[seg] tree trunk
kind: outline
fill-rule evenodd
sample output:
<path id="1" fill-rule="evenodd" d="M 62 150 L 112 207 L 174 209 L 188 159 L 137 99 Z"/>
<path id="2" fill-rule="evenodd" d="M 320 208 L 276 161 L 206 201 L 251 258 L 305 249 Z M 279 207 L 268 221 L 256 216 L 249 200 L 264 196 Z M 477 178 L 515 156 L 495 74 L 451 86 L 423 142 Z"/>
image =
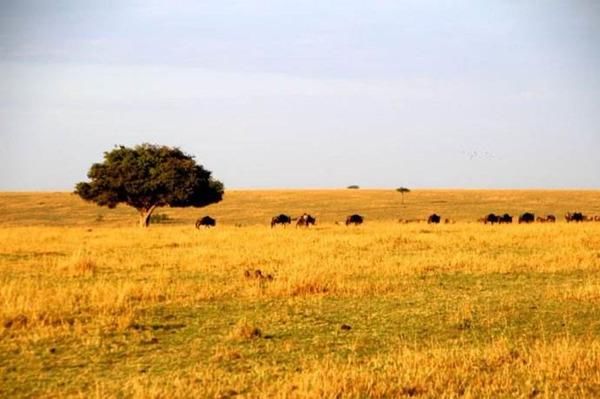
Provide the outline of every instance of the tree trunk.
<path id="1" fill-rule="evenodd" d="M 139 209 L 140 215 L 140 219 L 139 223 L 140 227 L 145 228 L 149 227 L 150 223 L 150 218 L 152 213 L 156 207 L 155 205 L 154 205 L 147 209 Z"/>

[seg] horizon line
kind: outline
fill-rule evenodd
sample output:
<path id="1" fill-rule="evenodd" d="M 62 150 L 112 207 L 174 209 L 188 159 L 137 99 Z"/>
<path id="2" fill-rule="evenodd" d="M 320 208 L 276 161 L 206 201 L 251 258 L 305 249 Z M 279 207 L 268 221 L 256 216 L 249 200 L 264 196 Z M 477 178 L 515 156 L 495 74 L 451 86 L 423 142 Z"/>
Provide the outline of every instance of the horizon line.
<path id="1" fill-rule="evenodd" d="M 462 191 L 600 191 L 600 187 L 551 187 L 544 187 L 512 188 L 504 187 L 425 187 L 405 187 L 412 191 L 449 191 L 453 190 Z M 231 191 L 343 191 L 396 191 L 398 187 L 365 186 L 357 188 L 337 187 L 237 187 L 225 188 L 224 192 Z M 0 194 L 39 193 L 67 193 L 74 194 L 74 190 L 46 188 L 34 189 L 18 190 L 12 189 L 0 189 Z"/>

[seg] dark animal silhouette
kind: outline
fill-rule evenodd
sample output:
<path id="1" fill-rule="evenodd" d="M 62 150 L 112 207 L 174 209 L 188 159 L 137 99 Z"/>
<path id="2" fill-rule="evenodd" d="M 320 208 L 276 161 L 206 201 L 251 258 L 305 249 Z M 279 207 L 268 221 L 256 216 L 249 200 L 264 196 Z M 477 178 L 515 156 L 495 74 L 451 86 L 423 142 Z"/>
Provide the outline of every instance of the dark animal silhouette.
<path id="1" fill-rule="evenodd" d="M 504 215 L 500 216 L 498 216 L 498 223 L 501 224 L 512 224 L 513 220 L 513 217 L 510 215 L 506 213 Z"/>
<path id="2" fill-rule="evenodd" d="M 519 216 L 518 222 L 519 224 L 524 223 L 533 223 L 535 220 L 535 215 L 532 213 L 527 212 Z"/>
<path id="3" fill-rule="evenodd" d="M 429 215 L 427 223 L 430 224 L 439 224 L 441 220 L 441 216 L 440 216 L 436 214 Z"/>
<path id="4" fill-rule="evenodd" d="M 212 227 L 216 226 L 216 220 L 213 218 L 209 216 L 205 216 L 199 219 L 195 222 L 195 226 L 198 230 L 200 227 Z"/>
<path id="5" fill-rule="evenodd" d="M 316 221 L 316 218 L 306 213 L 305 213 L 297 219 L 296 227 L 302 226 L 307 227 L 311 225 L 315 225 Z"/>
<path id="6" fill-rule="evenodd" d="M 484 223 L 487 224 L 489 223 L 493 225 L 495 223 L 499 223 L 499 216 L 496 215 L 492 213 L 490 214 L 488 214 L 484 219 Z"/>
<path id="7" fill-rule="evenodd" d="M 363 216 L 357 214 L 353 214 L 353 215 L 348 216 L 345 223 L 347 226 L 351 224 L 358 225 L 362 224 L 364 220 Z"/>
<path id="8" fill-rule="evenodd" d="M 551 214 L 546 216 L 546 222 L 551 223 L 555 223 L 556 221 L 556 216 Z"/>
<path id="9" fill-rule="evenodd" d="M 580 212 L 576 212 L 572 213 L 570 212 L 565 215 L 565 220 L 568 222 L 582 222 L 585 220 L 585 216 Z"/>
<path id="10" fill-rule="evenodd" d="M 271 228 L 278 224 L 284 225 L 291 224 L 292 219 L 290 216 L 283 214 L 279 214 L 281 215 L 274 216 L 271 221 Z"/>
<path id="11" fill-rule="evenodd" d="M 567 212 L 565 215 L 565 221 L 569 223 L 570 222 L 572 221 L 572 214 L 571 212 Z"/>

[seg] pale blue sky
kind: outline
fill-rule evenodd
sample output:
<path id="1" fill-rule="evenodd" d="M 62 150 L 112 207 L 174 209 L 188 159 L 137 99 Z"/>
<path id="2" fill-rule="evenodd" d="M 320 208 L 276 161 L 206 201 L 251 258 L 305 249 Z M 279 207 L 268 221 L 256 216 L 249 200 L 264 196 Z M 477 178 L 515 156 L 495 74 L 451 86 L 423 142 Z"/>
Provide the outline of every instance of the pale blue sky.
<path id="1" fill-rule="evenodd" d="M 567 187 L 600 188 L 600 0 L 372 1 L 26 1 L 0 1 L 0 190 L 69 189 L 85 178 L 90 165 L 116 144 L 130 145 L 147 142 L 177 146 L 192 154 L 229 187 L 343 187 L 352 183 L 367 187 L 461 187 L 488 188 Z"/>

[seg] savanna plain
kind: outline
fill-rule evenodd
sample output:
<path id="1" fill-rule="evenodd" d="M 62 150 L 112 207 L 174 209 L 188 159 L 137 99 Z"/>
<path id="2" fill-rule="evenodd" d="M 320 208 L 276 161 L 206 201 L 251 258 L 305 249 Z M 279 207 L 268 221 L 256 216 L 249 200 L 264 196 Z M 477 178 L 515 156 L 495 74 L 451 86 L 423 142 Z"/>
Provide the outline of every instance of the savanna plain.
<path id="1" fill-rule="evenodd" d="M 158 209 L 150 229 L 137 228 L 137 212 L 125 206 L 110 210 L 86 203 L 70 193 L 0 193 L 0 397 L 310 397 L 341 398 L 438 397 L 600 397 L 600 222 L 566 223 L 563 216 L 569 210 L 600 216 L 600 191 L 482 190 L 415 190 L 402 196 L 393 190 L 228 190 L 222 203 L 199 209 Z M 557 224 L 484 225 L 476 221 L 489 212 L 517 214 L 527 211 L 558 216 Z M 271 217 L 282 212 L 297 216 L 306 211 L 317 217 L 317 225 L 309 228 L 269 227 Z M 398 223 L 398 219 L 423 219 L 435 211 L 453 224 Z M 218 219 L 215 229 L 194 229 L 195 218 L 208 214 Z M 351 213 L 364 214 L 365 224 L 345 227 L 344 218 Z"/>

